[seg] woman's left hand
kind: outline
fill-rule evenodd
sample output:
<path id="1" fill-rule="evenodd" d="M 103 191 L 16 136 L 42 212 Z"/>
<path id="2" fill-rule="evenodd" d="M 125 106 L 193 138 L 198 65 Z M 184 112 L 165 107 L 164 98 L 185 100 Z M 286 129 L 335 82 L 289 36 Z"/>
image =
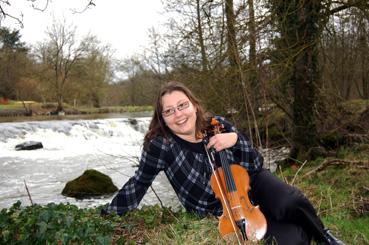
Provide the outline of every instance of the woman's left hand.
<path id="1" fill-rule="evenodd" d="M 207 148 L 209 148 L 213 147 L 216 151 L 220 151 L 233 146 L 236 144 L 238 137 L 236 133 L 235 132 L 231 132 L 229 133 L 225 133 L 217 134 L 213 136 L 209 139 L 209 144 L 208 142 Z"/>

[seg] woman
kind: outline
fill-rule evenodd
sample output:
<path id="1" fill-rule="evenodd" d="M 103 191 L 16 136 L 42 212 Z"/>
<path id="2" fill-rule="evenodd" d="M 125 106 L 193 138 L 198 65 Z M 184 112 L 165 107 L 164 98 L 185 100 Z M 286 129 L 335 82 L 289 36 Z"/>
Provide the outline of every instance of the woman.
<path id="1" fill-rule="evenodd" d="M 222 214 L 222 209 L 220 201 L 216 199 L 209 182 L 212 171 L 206 153 L 202 137 L 202 132 L 208 121 L 198 99 L 183 84 L 176 82 L 169 82 L 162 89 L 157 99 L 154 114 L 147 133 L 144 139 L 144 146 L 138 170 L 135 174 L 122 188 L 114 198 L 103 214 L 114 212 L 121 215 L 132 209 L 136 208 L 156 176 L 160 171 L 164 171 L 177 195 L 180 201 L 187 211 L 196 213 L 200 215 L 212 214 L 218 216 Z M 254 204 L 259 205 L 267 220 L 267 232 L 264 239 L 270 244 L 273 240 L 284 245 L 309 244 L 312 239 L 325 244 L 344 244 L 334 237 L 324 228 L 313 207 L 299 190 L 282 182 L 268 171 L 262 168 L 264 158 L 250 144 L 247 138 L 235 129 L 231 124 L 221 117 L 214 117 L 225 126 L 225 132 L 209 138 L 206 148 L 213 148 L 217 151 L 226 151 L 226 155 L 230 162 L 239 164 L 249 172 L 251 189 L 250 195 Z"/>

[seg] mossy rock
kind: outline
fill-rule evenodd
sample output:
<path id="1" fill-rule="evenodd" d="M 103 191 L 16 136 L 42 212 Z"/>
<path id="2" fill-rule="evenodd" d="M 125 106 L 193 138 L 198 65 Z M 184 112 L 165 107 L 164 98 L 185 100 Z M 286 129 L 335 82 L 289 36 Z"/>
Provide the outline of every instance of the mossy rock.
<path id="1" fill-rule="evenodd" d="M 67 183 L 62 192 L 62 196 L 63 195 L 70 197 L 74 197 L 79 199 L 109 195 L 110 195 L 119 189 L 113 184 L 112 180 L 109 176 L 92 169 L 90 169 L 85 171 L 82 175 L 75 179 Z"/>

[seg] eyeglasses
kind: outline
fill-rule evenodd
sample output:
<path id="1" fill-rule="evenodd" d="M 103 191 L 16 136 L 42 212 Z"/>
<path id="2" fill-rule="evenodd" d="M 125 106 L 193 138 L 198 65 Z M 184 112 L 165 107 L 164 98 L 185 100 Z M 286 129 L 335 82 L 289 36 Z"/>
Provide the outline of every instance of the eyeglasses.
<path id="1" fill-rule="evenodd" d="M 187 102 L 183 102 L 179 104 L 175 107 L 170 108 L 163 111 L 162 110 L 162 114 L 164 117 L 168 117 L 174 114 L 176 110 L 181 111 L 189 107 L 190 103 L 190 101 L 185 101 Z"/>

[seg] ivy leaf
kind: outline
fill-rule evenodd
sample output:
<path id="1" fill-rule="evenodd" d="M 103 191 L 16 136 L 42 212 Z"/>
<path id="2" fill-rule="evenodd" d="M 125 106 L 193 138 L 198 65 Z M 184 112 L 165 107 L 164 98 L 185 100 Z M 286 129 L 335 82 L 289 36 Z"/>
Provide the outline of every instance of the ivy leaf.
<path id="1" fill-rule="evenodd" d="M 98 236 L 96 239 L 97 244 L 100 245 L 107 245 L 111 244 L 112 240 L 110 236 Z"/>

